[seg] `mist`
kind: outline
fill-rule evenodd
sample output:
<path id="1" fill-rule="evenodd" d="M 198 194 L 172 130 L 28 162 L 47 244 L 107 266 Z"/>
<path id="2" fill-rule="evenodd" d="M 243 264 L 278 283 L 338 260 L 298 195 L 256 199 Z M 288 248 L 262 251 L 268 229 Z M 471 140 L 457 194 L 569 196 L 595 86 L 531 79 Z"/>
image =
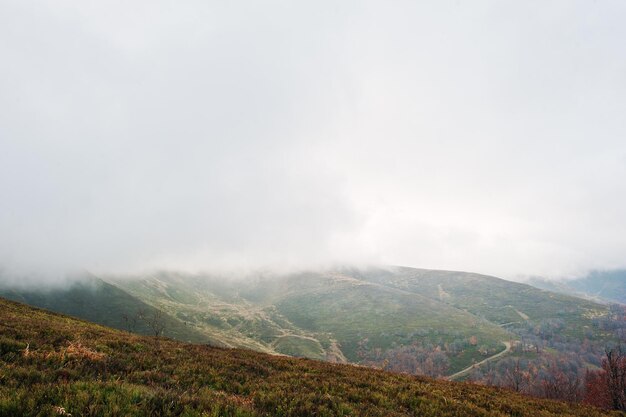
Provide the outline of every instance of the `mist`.
<path id="1" fill-rule="evenodd" d="M 525 276 L 567 277 L 595 269 L 626 268 L 626 46 L 626 4 L 618 1 L 334 2 L 167 2 L 4 1 L 0 6 L 0 186 L 0 279 L 19 277 L 47 281 L 85 270 L 100 273 L 129 273 L 148 270 L 213 271 L 288 270 L 349 265 L 401 265 L 480 272 L 513 279 Z"/>

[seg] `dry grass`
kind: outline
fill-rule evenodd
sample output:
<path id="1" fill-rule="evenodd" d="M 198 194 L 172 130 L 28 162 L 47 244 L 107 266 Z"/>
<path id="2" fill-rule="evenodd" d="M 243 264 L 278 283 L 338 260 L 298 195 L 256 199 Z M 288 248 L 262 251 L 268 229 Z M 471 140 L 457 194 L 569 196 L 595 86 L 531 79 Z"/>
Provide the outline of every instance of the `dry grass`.
<path id="1" fill-rule="evenodd" d="M 0 416 L 166 416 L 415 416 L 592 416 L 609 415 L 594 408 L 525 397 L 505 390 L 390 373 L 375 369 L 269 355 L 240 349 L 226 349 L 182 343 L 163 338 L 157 346 L 150 337 L 137 336 L 0 299 Z"/>

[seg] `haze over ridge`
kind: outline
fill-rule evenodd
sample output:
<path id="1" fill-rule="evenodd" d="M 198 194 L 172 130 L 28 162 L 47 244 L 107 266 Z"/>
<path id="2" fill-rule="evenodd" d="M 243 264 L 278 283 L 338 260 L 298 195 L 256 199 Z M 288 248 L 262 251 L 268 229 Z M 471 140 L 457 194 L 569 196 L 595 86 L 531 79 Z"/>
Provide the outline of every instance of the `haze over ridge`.
<path id="1" fill-rule="evenodd" d="M 319 2 L 308 5 L 245 2 L 229 3 L 108 2 L 104 4 L 6 1 L 0 7 L 0 53 L 5 64 L 0 69 L 0 265 L 4 275 L 56 276 L 84 268 L 97 273 L 154 269 L 204 270 L 289 269 L 351 264 L 391 264 L 478 272 L 512 279 L 520 275 L 569 276 L 590 270 L 625 267 L 626 232 L 626 47 L 626 5 L 617 1 L 591 3 L 582 1 L 437 3 Z"/>

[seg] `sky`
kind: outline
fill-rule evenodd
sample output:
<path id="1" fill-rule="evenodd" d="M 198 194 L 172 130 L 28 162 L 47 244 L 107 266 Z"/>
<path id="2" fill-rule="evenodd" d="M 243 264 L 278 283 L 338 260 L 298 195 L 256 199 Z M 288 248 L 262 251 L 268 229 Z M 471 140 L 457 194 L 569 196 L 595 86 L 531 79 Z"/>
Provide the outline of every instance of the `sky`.
<path id="1" fill-rule="evenodd" d="M 616 1 L 264 1 L 57 1 L 3 0 L 0 4 L 0 264 L 3 277 L 61 276 L 77 269 L 109 274 L 162 268 L 186 271 L 277 269 L 282 270 L 349 265 L 387 264 L 480 272 L 511 279 L 536 275 L 555 278 L 580 275 L 592 269 L 626 268 L 626 2 Z"/>

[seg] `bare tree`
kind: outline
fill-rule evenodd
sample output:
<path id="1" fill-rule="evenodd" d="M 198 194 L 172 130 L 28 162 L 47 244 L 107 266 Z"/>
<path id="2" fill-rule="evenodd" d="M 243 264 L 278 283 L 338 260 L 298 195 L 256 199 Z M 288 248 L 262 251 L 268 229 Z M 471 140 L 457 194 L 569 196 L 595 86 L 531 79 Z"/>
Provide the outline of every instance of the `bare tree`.
<path id="1" fill-rule="evenodd" d="M 154 309 L 147 313 L 144 309 L 138 311 L 138 317 L 151 329 L 152 333 L 157 340 L 161 337 L 166 327 L 165 313 L 158 309 Z"/>
<path id="2" fill-rule="evenodd" d="M 543 390 L 543 396 L 546 398 L 564 400 L 572 402 L 577 402 L 581 400 L 582 396 L 583 385 L 581 379 L 576 375 L 566 375 L 560 368 L 559 364 L 554 360 L 548 367 L 546 377 L 541 382 Z"/>
<path id="3" fill-rule="evenodd" d="M 505 385 L 517 392 L 520 392 L 524 389 L 528 382 L 528 379 L 523 369 L 519 358 L 513 362 L 512 366 L 507 369 L 504 375 Z"/>
<path id="4" fill-rule="evenodd" d="M 606 378 L 607 386 L 611 400 L 613 409 L 626 411 L 626 358 L 620 344 L 616 347 L 605 350 L 606 357 L 603 361 L 602 366 L 606 374 Z"/>

